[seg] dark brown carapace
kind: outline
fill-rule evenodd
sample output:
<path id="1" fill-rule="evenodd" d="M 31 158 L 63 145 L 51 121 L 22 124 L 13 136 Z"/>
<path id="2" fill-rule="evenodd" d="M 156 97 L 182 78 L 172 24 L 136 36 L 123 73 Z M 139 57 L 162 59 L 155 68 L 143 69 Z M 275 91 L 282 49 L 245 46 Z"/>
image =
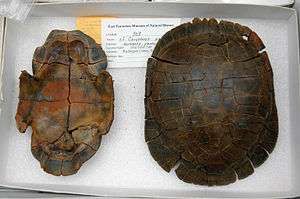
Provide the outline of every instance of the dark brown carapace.
<path id="1" fill-rule="evenodd" d="M 55 175 L 71 175 L 77 172 L 83 163 L 93 156 L 100 146 L 102 135 L 107 134 L 113 120 L 114 99 L 112 78 L 109 73 L 105 71 L 107 64 L 107 59 L 105 54 L 100 45 L 96 44 L 94 40 L 80 31 L 70 31 L 54 30 L 49 35 L 44 45 L 36 49 L 34 54 L 32 66 L 33 76 L 23 70 L 20 77 L 20 85 L 19 102 L 16 115 L 16 119 L 17 127 L 20 132 L 25 132 L 28 126 L 32 126 L 32 138 L 31 143 L 32 149 L 32 153 L 36 159 L 40 161 L 41 167 L 48 173 Z"/>
<path id="2" fill-rule="evenodd" d="M 272 70 L 267 53 L 263 51 L 264 45 L 258 35 L 247 27 L 232 22 L 224 21 L 219 22 L 214 19 L 201 19 L 196 18 L 190 23 L 183 24 L 166 33 L 158 42 L 152 55 L 148 62 L 146 78 L 145 110 L 146 108 L 145 138 L 152 156 L 164 170 L 169 171 L 178 164 L 175 172 L 180 179 L 186 182 L 201 185 L 226 185 L 247 177 L 253 173 L 255 168 L 260 166 L 274 149 L 278 135 L 278 119 L 274 95 Z"/>

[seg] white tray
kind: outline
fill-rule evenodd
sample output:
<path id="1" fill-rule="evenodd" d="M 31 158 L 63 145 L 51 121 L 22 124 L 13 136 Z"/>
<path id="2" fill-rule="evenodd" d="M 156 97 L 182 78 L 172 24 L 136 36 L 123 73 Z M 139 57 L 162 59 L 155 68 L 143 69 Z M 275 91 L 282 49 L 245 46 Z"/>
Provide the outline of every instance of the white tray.
<path id="1" fill-rule="evenodd" d="M 6 26 L 2 88 L 4 99 L 1 104 L 0 129 L 1 136 L 0 145 L 0 185 L 13 187 L 57 192 L 89 194 L 103 196 L 129 197 L 134 196 L 165 197 L 285 197 L 299 195 L 300 180 L 299 162 L 300 146 L 299 122 L 300 114 L 298 43 L 297 21 L 296 12 L 292 9 L 273 7 L 244 5 L 204 4 L 144 3 L 92 3 L 84 5 L 78 4 L 44 5 L 36 6 L 32 13 L 32 17 L 24 24 L 8 20 Z M 164 172 L 152 158 L 144 141 L 144 104 L 143 106 L 145 68 L 112 68 L 108 69 L 114 79 L 115 99 L 115 119 L 108 135 L 104 136 L 102 144 L 96 155 L 81 168 L 78 174 L 67 177 L 57 177 L 46 174 L 40 168 L 39 162 L 34 159 L 30 151 L 30 129 L 24 134 L 18 134 L 15 124 L 14 117 L 18 100 L 18 79 L 21 70 L 25 69 L 31 72 L 31 61 L 33 52 L 36 47 L 42 45 L 50 30 L 57 28 L 70 30 L 75 28 L 75 19 L 76 15 L 105 15 L 121 17 L 175 17 L 190 18 L 194 16 L 207 17 L 212 16 L 237 22 L 250 27 L 260 35 L 266 45 L 274 72 L 275 92 L 279 118 L 279 125 L 280 129 L 278 142 L 274 151 L 266 162 L 247 178 L 230 185 L 221 187 L 212 187 L 198 186 L 182 182 L 175 175 L 173 171 L 169 173 Z"/>
<path id="2" fill-rule="evenodd" d="M 293 4 L 294 2 L 294 0 L 153 0 L 151 1 L 158 2 L 169 2 L 188 3 L 214 3 L 239 4 L 251 4 L 260 5 L 279 6 L 289 6 Z"/>

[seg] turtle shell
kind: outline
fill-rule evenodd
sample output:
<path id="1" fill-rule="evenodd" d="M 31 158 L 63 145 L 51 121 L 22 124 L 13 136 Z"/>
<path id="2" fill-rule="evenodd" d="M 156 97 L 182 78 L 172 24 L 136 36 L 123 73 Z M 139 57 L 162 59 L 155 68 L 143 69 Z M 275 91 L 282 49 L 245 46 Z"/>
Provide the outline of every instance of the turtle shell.
<path id="1" fill-rule="evenodd" d="M 20 78 L 20 84 L 19 101 L 15 119 L 18 129 L 21 133 L 25 132 L 28 126 L 32 126 L 31 150 L 34 157 L 39 161 L 41 166 L 46 172 L 57 176 L 62 175 L 71 175 L 75 173 L 80 169 L 81 165 L 94 155 L 100 146 L 102 135 L 107 134 L 113 120 L 114 96 L 112 78 L 109 73 L 105 71 L 107 64 L 107 59 L 105 54 L 100 45 L 96 44 L 94 40 L 80 31 L 71 31 L 53 30 L 48 36 L 44 45 L 35 49 L 32 63 L 33 77 L 26 71 L 22 71 Z"/>
<path id="2" fill-rule="evenodd" d="M 185 182 L 201 185 L 226 185 L 247 177 L 253 173 L 255 168 L 260 166 L 274 149 L 278 135 L 278 120 L 274 94 L 272 69 L 266 51 L 262 51 L 265 47 L 258 35 L 247 27 L 227 21 L 218 21 L 212 18 L 208 20 L 195 18 L 192 22 L 183 24 L 167 32 L 158 42 L 151 57 L 148 61 L 146 80 L 145 107 L 145 138 L 152 156 L 163 169 L 168 172 L 174 167 L 178 165 L 175 171 L 178 178 Z"/>

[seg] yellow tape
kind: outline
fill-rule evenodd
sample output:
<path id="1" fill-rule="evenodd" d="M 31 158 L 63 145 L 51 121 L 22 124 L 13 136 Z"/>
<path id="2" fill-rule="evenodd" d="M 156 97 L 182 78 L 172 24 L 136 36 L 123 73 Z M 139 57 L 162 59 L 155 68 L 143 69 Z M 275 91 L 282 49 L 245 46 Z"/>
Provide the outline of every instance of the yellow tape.
<path id="1" fill-rule="evenodd" d="M 79 31 L 80 30 L 94 39 L 97 43 L 101 44 L 102 40 L 101 36 L 102 31 L 101 22 L 103 19 L 111 19 L 114 17 L 100 17 L 94 16 L 92 17 L 78 17 L 76 20 L 76 27 Z"/>

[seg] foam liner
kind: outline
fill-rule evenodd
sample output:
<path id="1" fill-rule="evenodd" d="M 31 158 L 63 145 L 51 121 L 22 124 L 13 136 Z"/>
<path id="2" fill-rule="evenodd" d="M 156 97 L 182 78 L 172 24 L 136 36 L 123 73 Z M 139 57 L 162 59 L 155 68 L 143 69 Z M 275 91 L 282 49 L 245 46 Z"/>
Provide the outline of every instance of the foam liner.
<path id="1" fill-rule="evenodd" d="M 69 187 L 67 192 L 80 193 L 91 193 L 75 188 L 80 186 L 91 187 L 101 190 L 111 190 L 100 194 L 107 195 L 117 195 L 119 189 L 127 189 L 129 196 L 135 193 L 139 194 L 132 190 L 139 190 L 147 196 L 153 196 L 162 191 L 179 192 L 194 192 L 198 194 L 212 192 L 228 194 L 233 193 L 245 194 L 258 193 L 281 193 L 288 192 L 292 186 L 290 130 L 289 125 L 290 116 L 288 73 L 288 26 L 285 20 L 261 19 L 229 19 L 252 28 L 262 39 L 265 43 L 274 72 L 275 92 L 279 118 L 279 137 L 275 149 L 266 162 L 255 170 L 254 174 L 231 185 L 220 187 L 207 187 L 184 183 L 178 179 L 173 171 L 167 173 L 161 169 L 151 156 L 144 140 L 144 81 L 146 68 L 112 68 L 108 69 L 114 80 L 115 102 L 115 118 L 109 133 L 103 137 L 102 144 L 97 153 L 86 163 L 82 167 L 76 175 L 65 177 L 56 177 L 43 172 L 38 161 L 31 155 L 30 146 L 31 128 L 24 134 L 19 134 L 16 128 L 14 118 L 18 101 L 18 78 L 22 69 L 31 72 L 31 60 L 35 48 L 43 44 L 49 32 L 53 29 L 62 29 L 71 30 L 75 28 L 75 17 L 32 17 L 25 24 L 21 24 L 9 21 L 7 28 L 4 77 L 4 97 L 7 104 L 4 111 L 6 112 L 5 121 L 6 131 L 2 133 L 6 142 L 8 151 L 1 151 L 0 154 L 6 162 L 2 167 L 2 178 L 11 186 L 27 187 L 44 186 L 43 190 L 60 191 L 62 186 Z"/>

